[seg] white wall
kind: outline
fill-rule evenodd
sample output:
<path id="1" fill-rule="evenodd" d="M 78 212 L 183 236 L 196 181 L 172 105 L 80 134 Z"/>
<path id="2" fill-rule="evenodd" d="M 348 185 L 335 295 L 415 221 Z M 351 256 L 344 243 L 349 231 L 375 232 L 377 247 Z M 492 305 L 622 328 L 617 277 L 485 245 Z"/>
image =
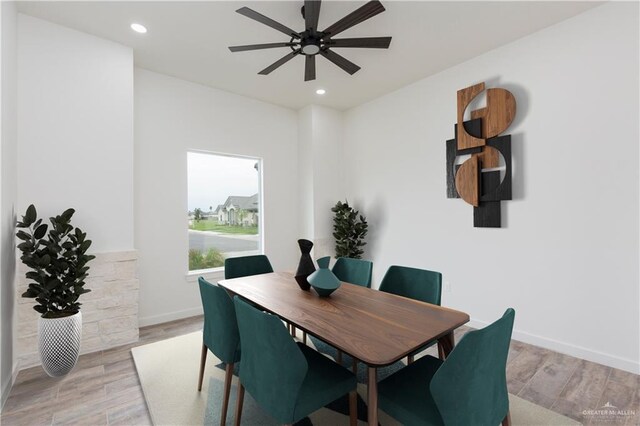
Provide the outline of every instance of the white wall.
<path id="1" fill-rule="evenodd" d="M 314 179 L 313 138 L 313 106 L 308 106 L 298 111 L 298 189 L 299 193 L 298 206 L 299 228 L 299 238 L 314 240 L 314 193 L 313 189 Z"/>
<path id="2" fill-rule="evenodd" d="M 315 207 L 314 224 L 315 238 L 328 247 L 332 253 L 323 253 L 323 255 L 335 255 L 332 233 L 333 225 L 331 208 L 340 200 L 344 200 L 345 194 L 343 147 L 343 114 L 335 110 L 320 106 L 313 106 L 313 126 L 314 190 L 314 203 Z"/>
<path id="3" fill-rule="evenodd" d="M 18 151 L 18 180 L 19 210 L 23 212 L 29 204 L 34 203 L 43 217 L 61 213 L 67 207 L 75 208 L 74 224 L 86 231 L 93 242 L 92 252 L 101 252 L 129 250 L 133 248 L 133 53 L 131 48 L 25 15 L 19 15 L 18 90 L 19 94 L 18 111 L 19 146 Z"/>
<path id="4" fill-rule="evenodd" d="M 292 270 L 297 266 L 298 212 L 298 188 L 297 115 L 295 111 L 137 68 L 135 74 L 135 238 L 136 246 L 139 250 L 140 306 L 140 323 L 145 325 L 201 313 L 201 303 L 197 284 L 192 280 L 186 280 L 188 266 L 187 201 L 187 150 L 197 150 L 260 157 L 263 161 L 264 249 L 276 270 Z"/>
<path id="5" fill-rule="evenodd" d="M 443 294 L 443 304 L 469 312 L 477 325 L 493 321 L 509 306 L 516 308 L 515 338 L 632 371 L 639 372 L 639 206 L 638 3 L 610 3 L 500 48 L 349 111 L 345 120 L 345 161 L 350 194 L 370 220 L 369 254 L 375 262 L 375 279 L 378 283 L 389 264 L 402 264 L 442 271 L 452 290 Z M 452 138 L 456 112 L 456 90 L 486 80 L 489 87 L 504 87 L 514 92 L 519 110 L 511 128 L 514 164 L 514 201 L 503 202 L 503 229 L 474 229 L 472 207 L 460 200 L 446 199 L 445 164 L 445 140 Z"/>
<path id="6" fill-rule="evenodd" d="M 314 105 L 310 105 L 299 111 L 298 116 L 299 138 L 298 143 L 299 155 L 300 227 L 300 236 L 314 241 L 313 257 L 335 256 L 334 241 L 332 236 L 333 216 L 331 209 L 337 201 L 345 199 L 345 189 L 343 159 L 343 113 L 330 108 Z"/>
<path id="7" fill-rule="evenodd" d="M 15 337 L 15 265 L 16 259 L 14 230 L 15 226 L 15 206 L 17 194 L 16 176 L 17 122 L 16 110 L 17 104 L 17 14 L 15 2 L 1 2 L 0 8 L 1 43 L 0 48 L 0 116 L 0 282 L 0 411 L 7 397 L 16 371 Z"/>

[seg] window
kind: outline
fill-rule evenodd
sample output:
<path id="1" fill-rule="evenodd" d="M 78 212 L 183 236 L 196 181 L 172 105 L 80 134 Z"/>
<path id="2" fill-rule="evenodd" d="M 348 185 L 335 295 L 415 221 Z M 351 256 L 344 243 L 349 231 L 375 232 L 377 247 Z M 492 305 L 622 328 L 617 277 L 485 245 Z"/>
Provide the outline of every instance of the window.
<path id="1" fill-rule="evenodd" d="M 225 258 L 249 255 L 262 253 L 261 236 L 261 159 L 199 152 L 188 152 L 188 201 L 189 271 L 200 270 L 223 267 Z"/>

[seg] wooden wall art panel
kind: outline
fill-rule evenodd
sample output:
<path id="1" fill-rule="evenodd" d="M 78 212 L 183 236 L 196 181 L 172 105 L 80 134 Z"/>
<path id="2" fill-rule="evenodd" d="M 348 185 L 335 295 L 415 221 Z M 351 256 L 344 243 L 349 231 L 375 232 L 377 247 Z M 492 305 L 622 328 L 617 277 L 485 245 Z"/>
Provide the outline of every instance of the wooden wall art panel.
<path id="1" fill-rule="evenodd" d="M 474 207 L 474 227 L 501 227 L 501 201 L 512 199 L 512 176 L 511 139 L 510 135 L 499 136 L 513 123 L 516 112 L 516 101 L 512 93 L 505 89 L 499 88 L 485 89 L 484 82 L 457 91 L 457 119 L 454 129 L 454 138 L 446 141 L 447 198 L 461 198 Z M 486 92 L 486 106 L 469 112 L 470 120 L 465 121 L 465 113 L 470 103 L 482 92 Z M 471 157 L 457 167 L 456 159 L 461 156 L 471 154 Z M 504 164 L 499 161 L 502 157 Z"/>
<path id="2" fill-rule="evenodd" d="M 483 132 L 483 138 L 491 138 L 497 136 L 508 128 L 515 116 L 516 108 L 515 98 L 509 91 L 499 88 L 487 89 L 486 99 L 487 105 L 484 109 Z"/>
<path id="3" fill-rule="evenodd" d="M 482 148 L 482 168 L 493 168 L 499 166 L 499 153 L 495 150 L 491 150 L 486 146 Z M 481 120 L 486 114 L 486 107 L 471 111 L 471 120 L 479 120 L 481 124 L 481 138 L 487 139 L 486 138 L 487 131 L 486 126 L 486 120 Z"/>
<path id="4" fill-rule="evenodd" d="M 457 145 L 459 150 L 476 147 L 485 146 L 485 141 L 480 137 L 475 137 L 466 132 L 464 125 L 464 113 L 468 105 L 474 98 L 485 90 L 485 82 L 457 91 L 457 124 L 458 128 Z"/>
<path id="5" fill-rule="evenodd" d="M 466 160 L 456 172 L 455 181 L 457 191 L 461 198 L 468 203 L 476 207 L 479 207 L 480 189 L 480 171 L 478 158 L 477 154 L 473 154 L 470 159 Z"/>

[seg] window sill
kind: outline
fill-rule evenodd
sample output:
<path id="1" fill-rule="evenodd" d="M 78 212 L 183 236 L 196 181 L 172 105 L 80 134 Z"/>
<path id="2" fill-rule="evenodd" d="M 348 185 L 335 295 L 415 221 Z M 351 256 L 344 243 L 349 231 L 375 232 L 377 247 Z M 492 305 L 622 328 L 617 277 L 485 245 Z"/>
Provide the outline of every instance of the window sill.
<path id="1" fill-rule="evenodd" d="M 224 267 L 219 267 L 221 268 L 203 269 L 205 270 L 188 271 L 185 276 L 186 281 L 190 283 L 193 282 L 197 282 L 198 278 L 201 277 L 205 278 L 207 281 L 214 282 L 224 279 Z"/>

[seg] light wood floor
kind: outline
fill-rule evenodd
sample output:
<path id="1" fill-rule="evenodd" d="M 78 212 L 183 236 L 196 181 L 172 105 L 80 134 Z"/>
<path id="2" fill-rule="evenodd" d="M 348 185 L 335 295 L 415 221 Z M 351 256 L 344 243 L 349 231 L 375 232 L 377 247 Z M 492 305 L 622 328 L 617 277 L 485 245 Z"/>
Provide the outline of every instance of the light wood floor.
<path id="1" fill-rule="evenodd" d="M 77 366 L 71 374 L 61 379 L 50 379 L 39 366 L 19 372 L 0 419 L 1 425 L 150 425 L 151 421 L 130 351 L 134 347 L 199 330 L 202 326 L 202 316 L 186 319 L 140 329 L 140 341 L 135 344 L 81 356 Z M 588 424 L 617 424 L 640 425 L 640 376 L 554 352 L 517 341 L 512 341 L 507 368 L 508 387 L 510 392 L 530 401 Z M 620 410 L 635 410 L 635 415 L 607 418 L 583 415 L 584 410 L 597 410 L 608 402 Z M 456 336 L 456 341 L 469 329 L 464 328 Z M 199 360 L 194 360 L 194 369 L 198 368 Z"/>

